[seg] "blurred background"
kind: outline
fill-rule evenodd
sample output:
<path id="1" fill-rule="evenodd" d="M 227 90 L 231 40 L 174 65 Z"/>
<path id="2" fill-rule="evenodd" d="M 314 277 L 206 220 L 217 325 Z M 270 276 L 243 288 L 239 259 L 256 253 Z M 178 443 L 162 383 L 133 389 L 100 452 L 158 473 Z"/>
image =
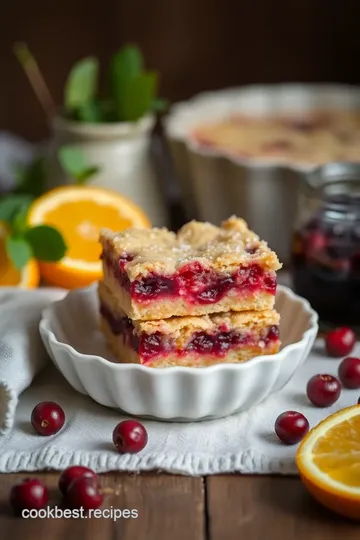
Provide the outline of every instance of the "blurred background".
<path id="1" fill-rule="evenodd" d="M 360 2 L 356 0 L 331 1 L 327 0 L 253 0 L 249 2 L 238 0 L 88 0 L 64 0 L 60 2 L 15 0 L 3 3 L 0 42 L 1 65 L 3 74 L 0 90 L 0 127 L 32 140 L 40 140 L 49 133 L 46 119 L 20 66 L 14 57 L 12 50 L 14 41 L 24 41 L 29 45 L 57 102 L 61 103 L 64 83 L 72 63 L 84 56 L 97 55 L 103 65 L 122 44 L 130 41 L 138 43 L 143 51 L 148 66 L 156 68 L 161 74 L 161 94 L 172 102 L 187 98 L 199 91 L 253 83 L 290 81 L 311 82 L 325 81 L 355 83 L 360 82 L 360 70 L 357 66 L 360 55 L 360 39 L 358 25 L 360 18 Z"/>
<path id="2" fill-rule="evenodd" d="M 61 0 L 3 1 L 0 46 L 2 77 L 0 88 L 0 285 L 36 286 L 40 281 L 72 289 L 102 278 L 97 230 L 103 226 L 116 230 L 140 224 L 166 225 L 175 230 L 186 221 L 193 218 L 218 224 L 232 214 L 243 217 L 256 232 L 268 242 L 288 269 L 292 269 L 296 291 L 307 297 L 323 318 L 360 323 L 360 67 L 359 0 L 251 0 Z M 152 114 L 158 96 L 172 104 L 209 90 L 219 91 L 206 106 L 209 121 L 215 109 L 228 114 L 229 122 L 199 136 L 202 119 L 199 104 L 185 106 L 186 127 L 178 108 L 165 118 Z M 115 221 L 109 221 L 111 213 L 98 204 L 96 192 L 86 190 L 89 200 L 70 210 L 52 187 L 86 183 L 92 186 L 110 188 Z M 42 73 L 28 81 L 29 70 L 19 63 L 13 51 L 15 42 L 26 43 Z M 92 66 L 95 91 L 89 90 L 89 80 L 76 80 L 83 67 L 72 67 L 87 56 L 99 59 L 100 87 L 97 93 L 97 69 Z M 143 107 L 148 70 L 156 70 L 160 78 L 159 92 Z M 264 125 L 239 120 L 241 114 L 251 117 L 250 103 L 276 120 Z M 140 47 L 147 69 L 121 77 L 139 53 L 126 47 L 131 43 Z M 42 76 L 57 107 L 62 108 L 58 116 L 44 104 L 44 92 L 33 92 Z M 299 89 L 260 87 L 245 97 L 247 85 L 296 82 L 302 85 Z M 27 229 L 44 224 L 54 229 L 51 238 L 40 237 L 36 243 Z M 319 192 L 309 183 L 308 172 L 322 164 L 331 164 L 318 178 Z M 335 89 L 332 98 L 324 87 L 316 89 L 306 83 L 344 83 L 351 86 Z M 67 250 L 75 260 L 82 259 L 86 272 L 78 272 L 62 257 Z M 63 91 L 70 77 L 77 101 L 80 92 L 81 103 L 70 103 Z M 333 182 L 342 202 L 332 200 L 325 187 Z M 40 220 L 34 212 L 38 197 L 45 192 Z M 138 205 L 132 219 L 128 219 L 129 206 L 123 195 Z M 78 116 L 102 109 L 101 119 Z M 33 274 L 28 269 L 32 257 L 40 263 Z M 279 116 L 281 109 L 290 105 L 289 118 Z M 233 95 L 221 90 L 231 87 L 241 88 Z M 140 99 L 141 111 L 134 115 L 134 103 Z M 144 86 L 133 91 L 138 75 Z M 349 314 L 348 299 L 354 298 L 353 311 Z M 109 91 L 114 73 L 117 85 Z M 69 214 L 76 216 L 68 227 Z M 118 60 L 108 68 L 114 55 Z M 312 193 L 307 200 L 299 195 Z M 332 162 L 342 162 L 333 170 Z M 58 250 L 53 254 L 56 237 Z M 49 210 L 55 206 L 56 216 Z"/>

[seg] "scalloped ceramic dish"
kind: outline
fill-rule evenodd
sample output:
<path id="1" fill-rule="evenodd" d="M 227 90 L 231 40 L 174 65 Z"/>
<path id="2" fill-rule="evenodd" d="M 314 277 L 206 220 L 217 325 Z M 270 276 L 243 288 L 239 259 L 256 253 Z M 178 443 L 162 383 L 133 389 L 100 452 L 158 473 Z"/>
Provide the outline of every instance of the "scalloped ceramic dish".
<path id="1" fill-rule="evenodd" d="M 72 291 L 63 299 L 44 310 L 40 325 L 40 332 L 47 351 L 57 367 L 72 386 L 78 391 L 89 396 L 102 405 L 119 409 L 133 415 L 153 417 L 169 421 L 176 420 L 191 421 L 226 416 L 253 406 L 283 387 L 307 357 L 318 332 L 317 315 L 306 301 L 292 293 L 288 288 L 279 286 L 276 298 L 276 307 L 281 316 L 280 335 L 283 344 L 279 353 L 271 356 L 260 356 L 242 364 L 227 364 L 201 368 L 174 367 L 157 369 L 134 364 L 116 363 L 99 329 L 96 284 L 88 288 Z"/>
<path id="2" fill-rule="evenodd" d="M 304 174 L 315 168 L 314 164 L 284 163 L 276 159 L 266 160 L 258 158 L 246 159 L 217 148 L 202 146 L 193 135 L 193 130 L 206 123 L 223 119 L 234 114 L 267 115 L 287 112 L 294 113 L 325 109 L 360 109 L 360 88 L 343 85 L 315 85 L 285 84 L 281 85 L 259 85 L 202 93 L 185 102 L 174 105 L 165 122 L 165 130 L 181 189 L 188 220 L 195 219 L 218 224 L 232 214 L 242 216 L 256 233 L 266 241 L 284 263 L 289 262 L 291 236 L 296 214 L 299 189 Z"/>

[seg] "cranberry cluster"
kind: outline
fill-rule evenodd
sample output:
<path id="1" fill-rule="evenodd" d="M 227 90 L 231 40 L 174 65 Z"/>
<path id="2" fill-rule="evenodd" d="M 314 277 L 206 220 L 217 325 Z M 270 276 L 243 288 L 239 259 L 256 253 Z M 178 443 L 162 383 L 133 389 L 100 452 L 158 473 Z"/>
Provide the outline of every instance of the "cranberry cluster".
<path id="1" fill-rule="evenodd" d="M 83 466 L 73 466 L 64 470 L 59 477 L 58 487 L 64 497 L 66 505 L 72 508 L 82 508 L 86 510 L 99 508 L 103 501 L 103 494 L 99 486 L 97 474 L 92 470 Z M 39 510 L 47 505 L 49 498 L 49 493 L 45 484 L 37 478 L 26 478 L 12 487 L 10 494 L 10 503 L 16 512 L 20 513 L 25 509 L 34 509 Z M 147 431 L 143 425 L 135 420 L 125 420 L 115 426 L 112 436 L 115 447 L 119 453 L 136 453 L 140 451 L 146 446 L 148 439 Z M 65 414 L 61 406 L 54 402 L 48 401 L 37 404 L 34 408 L 31 415 L 31 423 L 37 433 L 44 436 L 54 435 L 62 428 L 65 422 Z"/>
<path id="2" fill-rule="evenodd" d="M 87 467 L 79 466 L 73 466 L 64 470 L 61 474 L 59 478 L 58 486 L 65 499 L 66 505 L 71 508 L 84 508 L 84 510 L 95 509 L 101 505 L 103 500 L 103 494 L 99 487 L 97 476 L 95 472 Z M 29 510 L 34 509 L 39 510 L 47 505 L 49 498 L 49 494 L 48 489 L 44 483 L 38 479 L 34 478 L 26 478 L 11 488 L 10 495 L 10 503 L 14 510 L 18 513 L 25 509 Z"/>
<path id="3" fill-rule="evenodd" d="M 306 392 L 308 398 L 315 407 L 327 407 L 332 405 L 339 399 L 341 391 L 341 383 L 345 388 L 356 389 L 360 388 L 360 358 L 346 356 L 353 350 L 356 340 L 356 336 L 350 328 L 342 327 L 329 332 L 326 337 L 325 344 L 327 353 L 331 356 L 339 358 L 345 356 L 338 368 L 338 378 L 328 374 L 318 374 L 313 376 L 307 383 Z M 309 430 L 309 423 L 305 416 L 299 412 L 295 411 L 286 411 L 278 416 L 275 423 L 275 431 L 279 439 L 285 444 L 295 444 L 301 441 Z M 360 404 L 360 398 L 357 403 Z"/>

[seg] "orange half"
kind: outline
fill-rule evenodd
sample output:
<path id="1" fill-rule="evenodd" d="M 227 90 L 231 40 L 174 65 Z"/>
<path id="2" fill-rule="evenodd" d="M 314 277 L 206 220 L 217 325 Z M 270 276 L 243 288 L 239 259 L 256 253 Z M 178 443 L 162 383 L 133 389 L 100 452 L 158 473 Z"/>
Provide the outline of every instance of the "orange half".
<path id="1" fill-rule="evenodd" d="M 335 512 L 354 519 L 360 519 L 360 406 L 356 405 L 344 409 L 328 417 L 309 432 L 300 445 L 296 457 L 296 461 L 302 481 L 310 493 L 322 504 Z"/>
<path id="2" fill-rule="evenodd" d="M 0 286 L 15 286 L 21 288 L 34 288 L 38 286 L 39 282 L 39 269 L 36 261 L 32 259 L 19 271 L 15 268 L 6 253 L 5 244 L 5 239 L 10 233 L 10 229 L 4 222 L 0 222 Z"/>
<path id="3" fill-rule="evenodd" d="M 31 207 L 28 214 L 28 223 L 32 226 L 44 224 L 53 226 L 61 232 L 68 247 L 66 255 L 62 260 L 56 263 L 39 262 L 41 274 L 48 283 L 70 289 L 87 285 L 102 278 L 102 269 L 100 260 L 101 248 L 99 241 L 99 233 L 102 228 L 108 228 L 115 231 L 120 231 L 130 227 L 150 227 L 150 222 L 142 210 L 130 200 L 115 192 L 101 188 L 86 186 L 64 186 L 48 192 L 34 202 Z"/>

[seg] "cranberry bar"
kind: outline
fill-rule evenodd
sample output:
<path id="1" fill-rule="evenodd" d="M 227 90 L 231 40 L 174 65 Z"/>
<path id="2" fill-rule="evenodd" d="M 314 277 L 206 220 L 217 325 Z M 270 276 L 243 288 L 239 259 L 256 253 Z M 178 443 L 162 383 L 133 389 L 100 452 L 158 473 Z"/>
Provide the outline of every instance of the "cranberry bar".
<path id="1" fill-rule="evenodd" d="M 103 248 L 102 257 L 105 283 L 117 300 L 119 308 L 132 320 L 152 320 L 163 319 L 175 316 L 197 316 L 216 312 L 262 310 L 273 309 L 276 289 L 276 272 L 281 266 L 275 253 L 253 232 L 249 230 L 244 220 L 232 217 L 218 227 L 210 224 L 193 221 L 187 224 L 176 234 L 165 229 L 128 229 L 120 233 L 102 230 L 100 238 Z"/>
<path id="2" fill-rule="evenodd" d="M 204 367 L 219 363 L 236 363 L 243 362 L 260 355 L 275 354 L 280 348 L 279 331 L 279 314 L 273 310 L 257 312 L 231 312 L 201 316 L 173 317 L 167 319 L 148 321 L 131 320 L 119 309 L 116 301 L 107 287 L 101 282 L 99 288 L 101 323 L 103 334 L 118 360 L 124 363 L 136 363 L 151 367 L 168 367 L 175 366 Z"/>

